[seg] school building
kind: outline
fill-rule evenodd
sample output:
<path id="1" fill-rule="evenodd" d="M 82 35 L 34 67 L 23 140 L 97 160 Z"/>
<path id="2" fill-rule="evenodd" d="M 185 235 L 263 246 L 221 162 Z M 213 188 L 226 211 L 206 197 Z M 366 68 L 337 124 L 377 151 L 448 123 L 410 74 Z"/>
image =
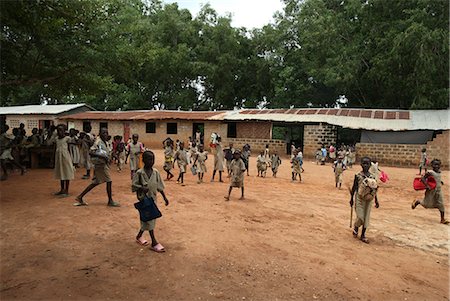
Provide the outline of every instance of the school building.
<path id="1" fill-rule="evenodd" d="M 449 110 L 398 110 L 333 108 L 307 109 L 291 108 L 293 109 L 246 109 L 230 111 L 172 111 L 168 110 L 118 111 L 111 112 L 97 111 L 88 111 L 59 117 L 60 121 L 67 123 L 69 128 L 73 127 L 82 130 L 89 123 L 96 134 L 102 126 L 108 128 L 111 136 L 119 135 L 127 139 L 133 134 L 138 134 L 145 145 L 151 148 L 161 148 L 163 139 L 169 138 L 187 141 L 189 136 L 194 137 L 198 128 L 203 134 L 205 143 L 208 149 L 210 135 L 214 132 L 220 135 L 224 144 L 233 142 L 235 147 L 240 148 L 247 143 L 251 145 L 253 153 L 260 151 L 268 144 L 272 150 L 276 149 L 280 154 L 285 153 L 292 143 L 303 148 L 304 157 L 311 158 L 317 149 L 324 145 L 356 144 L 357 157 L 365 156 L 376 157 L 382 165 L 405 166 L 417 166 L 422 148 L 427 148 L 428 157 L 441 159 L 444 167 L 449 168 L 449 153 L 450 137 Z"/>

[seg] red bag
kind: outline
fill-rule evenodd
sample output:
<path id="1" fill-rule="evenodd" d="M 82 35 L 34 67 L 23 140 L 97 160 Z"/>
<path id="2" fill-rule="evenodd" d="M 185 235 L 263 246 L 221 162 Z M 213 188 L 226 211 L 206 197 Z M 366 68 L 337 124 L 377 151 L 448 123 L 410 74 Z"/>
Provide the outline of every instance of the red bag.
<path id="1" fill-rule="evenodd" d="M 421 177 L 416 177 L 413 182 L 413 186 L 415 190 L 426 190 L 427 188 L 425 184 L 421 181 Z M 428 185 L 429 185 L 431 189 L 435 189 L 436 185 L 436 180 L 431 176 L 430 176 L 426 178 L 426 181 Z"/>
<path id="2" fill-rule="evenodd" d="M 384 183 L 385 183 L 389 180 L 389 176 L 383 171 L 381 171 L 380 176 L 380 181 Z"/>

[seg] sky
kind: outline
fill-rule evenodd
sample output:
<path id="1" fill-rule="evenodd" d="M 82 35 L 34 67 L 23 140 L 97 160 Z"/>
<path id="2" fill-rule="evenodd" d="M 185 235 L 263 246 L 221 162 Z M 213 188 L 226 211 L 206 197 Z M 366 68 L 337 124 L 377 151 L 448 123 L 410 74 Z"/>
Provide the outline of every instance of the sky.
<path id="1" fill-rule="evenodd" d="M 204 0 L 164 0 L 164 3 L 172 3 L 177 2 L 179 7 L 188 9 L 195 18 L 202 5 L 209 3 L 214 10 L 220 15 L 222 16 L 228 13 L 232 13 L 232 21 L 231 25 L 234 27 L 246 27 L 247 29 L 260 28 L 269 23 L 273 22 L 273 14 L 277 11 L 281 11 L 283 7 L 281 0 Z"/>

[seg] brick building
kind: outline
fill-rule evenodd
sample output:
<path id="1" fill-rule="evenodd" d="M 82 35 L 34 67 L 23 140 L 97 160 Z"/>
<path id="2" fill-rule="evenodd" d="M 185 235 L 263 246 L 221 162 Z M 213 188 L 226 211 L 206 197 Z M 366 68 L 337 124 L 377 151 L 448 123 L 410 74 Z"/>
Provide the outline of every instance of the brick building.
<path id="1" fill-rule="evenodd" d="M 161 142 L 168 137 L 185 141 L 199 128 L 204 135 L 207 146 L 212 132 L 219 134 L 225 144 L 232 142 L 240 149 L 246 142 L 250 144 L 254 152 L 264 149 L 266 144 L 284 154 L 291 143 L 303 148 L 305 157 L 312 157 L 316 149 L 322 145 L 351 144 L 356 144 L 357 156 L 368 155 L 377 158 L 383 164 L 406 166 L 414 166 L 418 164 L 421 148 L 426 147 L 430 157 L 439 157 L 447 168 L 449 164 L 449 110 L 420 111 L 351 109 L 300 109 L 242 110 L 214 112 L 210 111 L 136 111 L 114 112 L 86 112 L 60 117 L 61 121 L 67 122 L 68 126 L 82 130 L 85 125 L 90 124 L 95 134 L 102 127 L 107 127 L 111 135 L 120 135 L 126 138 L 135 133 L 140 134 L 140 140 L 148 147 L 161 147 Z"/>

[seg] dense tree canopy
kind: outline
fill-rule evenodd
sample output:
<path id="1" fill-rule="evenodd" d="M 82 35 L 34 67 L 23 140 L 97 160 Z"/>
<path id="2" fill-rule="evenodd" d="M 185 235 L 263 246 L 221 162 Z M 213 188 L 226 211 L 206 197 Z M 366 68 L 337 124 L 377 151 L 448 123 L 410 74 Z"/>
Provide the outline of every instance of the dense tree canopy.
<path id="1" fill-rule="evenodd" d="M 254 30 L 231 27 L 231 16 L 219 16 L 211 6 L 205 5 L 197 16 L 173 4 L 164 4 L 160 1 L 120 0 L 19 0 L 15 1 L 0 1 L 1 23 L 1 106 L 47 102 L 53 103 L 86 102 L 101 110 L 165 108 L 170 109 L 227 109 L 258 106 L 277 107 L 334 106 L 340 95 L 345 95 L 350 107 L 419 108 L 448 108 L 449 90 L 449 4 L 447 0 L 303 0 L 284 0 L 284 11 L 276 13 L 275 22 Z"/>

